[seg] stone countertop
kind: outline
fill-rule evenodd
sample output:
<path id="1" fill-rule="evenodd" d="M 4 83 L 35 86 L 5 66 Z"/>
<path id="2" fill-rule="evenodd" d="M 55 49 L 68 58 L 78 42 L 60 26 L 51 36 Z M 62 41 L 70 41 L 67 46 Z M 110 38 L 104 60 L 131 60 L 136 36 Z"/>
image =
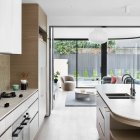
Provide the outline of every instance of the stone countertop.
<path id="1" fill-rule="evenodd" d="M 137 121 L 140 122 L 140 85 L 135 85 L 136 87 L 136 94 L 135 99 L 109 99 L 106 95 L 106 93 L 126 93 L 130 94 L 130 86 L 132 85 L 128 84 L 102 84 L 104 85 L 100 85 L 96 86 L 96 88 L 98 92 L 102 98 L 109 108 L 112 113 L 112 114 L 125 118 L 129 120 Z"/>
<path id="2" fill-rule="evenodd" d="M 35 89 L 29 89 L 27 90 L 23 90 L 15 91 L 16 93 L 16 97 L 10 98 L 1 98 L 0 101 L 0 120 L 1 120 L 7 115 L 11 112 L 17 107 L 25 101 L 37 91 L 39 90 Z M 6 103 L 8 103 L 11 105 L 8 107 L 4 108 L 4 104 Z M 19 98 L 19 94 L 23 94 L 23 97 L 21 98 Z M 5 91 L 8 92 L 12 92 L 10 91 Z"/>

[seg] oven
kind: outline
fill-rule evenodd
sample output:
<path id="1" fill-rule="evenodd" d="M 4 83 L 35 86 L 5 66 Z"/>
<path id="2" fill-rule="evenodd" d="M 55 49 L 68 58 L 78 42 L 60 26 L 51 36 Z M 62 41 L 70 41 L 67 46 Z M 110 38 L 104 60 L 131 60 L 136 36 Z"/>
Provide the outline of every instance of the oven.
<path id="1" fill-rule="evenodd" d="M 30 127 L 29 124 L 30 120 L 29 113 L 27 112 L 25 112 L 22 116 L 18 118 L 14 124 L 12 126 L 12 131 L 13 129 L 12 136 L 12 140 L 30 140 L 30 136 L 29 132 L 31 131 L 29 131 Z"/>

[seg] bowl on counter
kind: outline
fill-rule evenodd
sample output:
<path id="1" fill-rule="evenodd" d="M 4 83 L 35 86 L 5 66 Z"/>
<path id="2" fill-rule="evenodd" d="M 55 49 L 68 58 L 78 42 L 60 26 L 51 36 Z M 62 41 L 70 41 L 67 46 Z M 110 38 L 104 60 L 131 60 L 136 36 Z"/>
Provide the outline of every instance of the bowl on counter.
<path id="1" fill-rule="evenodd" d="M 12 88 L 14 91 L 18 91 L 19 89 L 19 85 L 18 84 L 14 84 L 13 86 L 12 84 Z"/>

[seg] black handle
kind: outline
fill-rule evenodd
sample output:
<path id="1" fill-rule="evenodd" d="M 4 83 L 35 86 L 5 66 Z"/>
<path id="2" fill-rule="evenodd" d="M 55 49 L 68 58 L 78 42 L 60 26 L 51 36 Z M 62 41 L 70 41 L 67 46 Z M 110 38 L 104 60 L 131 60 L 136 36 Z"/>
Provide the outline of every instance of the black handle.
<path id="1" fill-rule="evenodd" d="M 24 119 L 21 123 L 21 125 L 27 125 L 30 119 L 30 117 L 28 117 Z"/>
<path id="2" fill-rule="evenodd" d="M 20 126 L 16 128 L 12 134 L 12 137 L 18 137 L 18 136 L 22 130 L 24 128 Z"/>

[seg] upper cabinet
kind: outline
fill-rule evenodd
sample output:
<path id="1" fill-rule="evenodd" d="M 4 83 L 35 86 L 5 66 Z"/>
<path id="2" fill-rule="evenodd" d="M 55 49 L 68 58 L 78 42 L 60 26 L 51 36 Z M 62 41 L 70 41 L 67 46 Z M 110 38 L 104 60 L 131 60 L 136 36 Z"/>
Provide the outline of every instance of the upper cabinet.
<path id="1" fill-rule="evenodd" d="M 21 11 L 22 1 L 20 0 L 1 0 L 0 3 L 0 20 L 1 18 L 0 27 L 0 53 L 15 54 L 21 54 Z"/>
<path id="2" fill-rule="evenodd" d="M 39 14 L 38 19 L 39 17 L 38 21 L 39 19 L 39 26 L 45 31 L 47 31 L 47 21 L 45 12 L 39 7 L 38 11 L 39 9 Z"/>

